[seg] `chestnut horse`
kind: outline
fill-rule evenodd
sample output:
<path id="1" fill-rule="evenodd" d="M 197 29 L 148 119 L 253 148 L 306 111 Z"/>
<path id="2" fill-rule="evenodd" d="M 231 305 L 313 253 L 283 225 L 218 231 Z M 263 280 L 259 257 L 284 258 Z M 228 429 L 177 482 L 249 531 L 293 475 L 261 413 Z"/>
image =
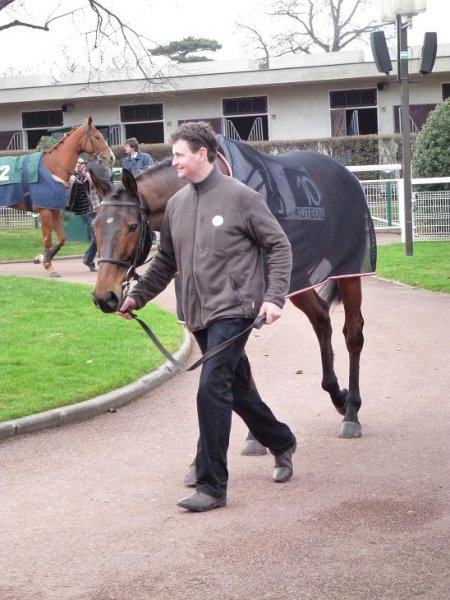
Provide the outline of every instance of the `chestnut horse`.
<path id="1" fill-rule="evenodd" d="M 363 331 L 361 275 L 374 273 L 375 254 L 373 226 L 361 186 L 354 176 L 341 164 L 327 156 L 313 152 L 293 152 L 280 159 L 277 164 L 299 162 L 310 175 L 306 185 L 309 191 L 316 189 L 318 193 L 316 200 L 321 199 L 323 214 L 338 212 L 338 218 L 333 222 L 334 230 L 342 230 L 338 249 L 329 246 L 318 261 L 322 273 L 332 261 L 333 253 L 339 254 L 339 267 L 319 285 L 313 285 L 292 291 L 288 296 L 291 302 L 307 316 L 318 338 L 322 363 L 322 388 L 329 393 L 334 407 L 344 417 L 338 435 L 343 438 L 356 438 L 362 435 L 358 414 L 361 404 L 359 380 L 360 357 L 364 342 Z M 108 183 L 94 178 L 94 184 L 105 198 L 94 221 L 100 258 L 93 296 L 94 303 L 104 312 L 116 312 L 123 300 L 123 283 L 133 276 L 134 271 L 145 259 L 143 239 L 148 238 L 148 218 L 154 231 L 160 229 L 167 200 L 187 182 L 179 178 L 169 159 L 138 174 L 136 179 L 125 169 L 122 174 L 122 187 L 115 191 Z M 343 331 L 349 356 L 349 390 L 340 388 L 334 369 L 334 358 L 332 344 L 332 329 L 329 312 L 331 303 L 343 301 L 345 316 Z M 342 245 L 352 261 L 349 274 L 345 274 L 342 269 Z M 298 253 L 307 254 L 306 249 L 297 250 L 295 240 L 291 240 L 295 268 Z M 301 212 L 297 203 L 297 213 L 307 214 L 310 219 L 322 214 L 311 209 Z M 361 245 L 370 249 L 371 261 L 363 266 L 363 254 L 367 261 L 367 253 L 360 251 Z M 328 242 L 334 236 L 327 230 L 325 237 Z M 357 247 L 352 244 L 351 236 L 359 239 Z M 216 161 L 217 166 L 225 173 L 222 161 Z M 328 288 L 327 295 L 318 295 L 323 288 Z M 288 225 L 292 230 L 296 223 L 289 221 Z M 297 229 L 306 225 L 297 221 Z M 244 449 L 243 454 L 253 453 Z M 307 268 L 309 274 L 315 269 Z M 319 242 L 316 229 L 314 234 Z M 367 246 L 368 236 L 371 243 Z"/>
<path id="2" fill-rule="evenodd" d="M 32 211 L 39 214 L 44 248 L 44 254 L 34 259 L 36 263 L 42 262 L 45 269 L 52 278 L 60 276 L 53 268 L 52 259 L 65 243 L 66 237 L 61 216 L 61 211 L 67 205 L 69 184 L 70 177 L 73 173 L 78 158 L 83 151 L 92 159 L 111 167 L 114 163 L 115 157 L 101 133 L 94 126 L 90 115 L 85 123 L 67 133 L 51 148 L 43 151 L 42 156 L 36 169 L 44 168 L 49 174 L 39 172 L 39 181 L 34 182 L 28 182 L 26 187 L 22 180 L 19 184 L 19 195 L 15 197 L 6 189 L 13 187 L 7 180 L 9 167 L 7 163 L 8 157 L 0 157 L 0 170 L 6 186 L 0 185 L 0 205 L 4 205 L 17 210 Z M 56 243 L 52 242 L 52 231 L 56 232 Z"/>

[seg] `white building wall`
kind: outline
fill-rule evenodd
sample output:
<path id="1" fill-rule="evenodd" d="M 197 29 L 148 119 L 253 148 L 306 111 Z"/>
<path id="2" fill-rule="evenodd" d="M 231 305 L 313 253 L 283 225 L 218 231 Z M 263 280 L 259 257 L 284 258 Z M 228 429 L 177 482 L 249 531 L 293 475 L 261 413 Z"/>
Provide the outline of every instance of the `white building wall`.
<path id="1" fill-rule="evenodd" d="M 389 80 L 387 87 L 378 93 L 378 123 L 380 135 L 394 132 L 394 106 L 400 104 L 400 87 L 396 80 L 396 63 L 389 78 L 377 72 L 374 63 L 359 53 L 343 53 L 329 55 L 299 56 L 285 57 L 271 61 L 270 69 L 259 69 L 251 62 L 192 64 L 174 70 L 169 79 L 153 84 L 137 79 L 128 79 L 124 73 L 105 74 L 101 83 L 86 84 L 87 76 L 79 73 L 67 74 L 59 85 L 53 85 L 40 76 L 0 80 L 0 131 L 22 130 L 21 112 L 58 109 L 64 104 L 71 104 L 71 110 L 64 113 L 64 127 L 78 126 L 89 114 L 99 126 L 120 124 L 120 105 L 162 102 L 164 109 L 164 140 L 168 141 L 179 120 L 206 118 L 222 118 L 222 102 L 223 98 L 264 95 L 268 97 L 268 116 L 269 140 L 326 137 L 331 135 L 329 92 L 333 90 L 372 88 L 379 82 Z M 434 72 L 422 78 L 417 72 L 418 60 L 410 61 L 411 79 L 421 83 L 410 83 L 410 104 L 439 103 L 442 98 L 441 83 L 450 81 L 450 47 L 439 47 Z M 122 138 L 125 129 L 122 124 Z"/>

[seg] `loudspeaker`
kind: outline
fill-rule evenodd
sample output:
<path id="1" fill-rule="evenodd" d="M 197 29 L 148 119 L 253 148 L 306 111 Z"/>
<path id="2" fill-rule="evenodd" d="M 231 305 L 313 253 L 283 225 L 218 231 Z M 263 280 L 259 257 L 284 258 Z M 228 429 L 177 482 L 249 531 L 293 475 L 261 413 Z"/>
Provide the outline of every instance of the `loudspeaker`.
<path id="1" fill-rule="evenodd" d="M 424 41 L 422 51 L 422 57 L 420 65 L 419 72 L 424 75 L 431 72 L 433 68 L 436 57 L 437 51 L 437 32 L 426 32 L 424 36 Z"/>
<path id="2" fill-rule="evenodd" d="M 383 91 L 388 88 L 388 82 L 385 82 L 381 81 L 377 83 L 377 90 L 379 91 Z"/>
<path id="3" fill-rule="evenodd" d="M 376 31 L 371 33 L 371 45 L 373 57 L 377 68 L 379 72 L 384 72 L 387 76 L 392 69 L 392 65 L 389 54 L 386 41 L 384 31 Z"/>

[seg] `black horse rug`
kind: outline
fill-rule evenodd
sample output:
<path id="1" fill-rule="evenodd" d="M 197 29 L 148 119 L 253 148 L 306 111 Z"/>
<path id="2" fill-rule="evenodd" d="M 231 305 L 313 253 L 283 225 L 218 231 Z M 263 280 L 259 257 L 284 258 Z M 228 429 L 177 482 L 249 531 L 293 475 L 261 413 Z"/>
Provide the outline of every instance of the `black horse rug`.
<path id="1" fill-rule="evenodd" d="M 42 158 L 43 153 L 37 152 L 16 157 L 6 156 L 0 156 L 0 205 L 8 207 L 18 203 L 25 202 L 31 211 L 31 207 L 50 209 L 64 209 L 68 200 L 68 188 L 63 183 L 54 179 L 44 166 Z"/>
<path id="2" fill-rule="evenodd" d="M 376 237 L 370 212 L 360 182 L 342 164 L 327 155 L 310 151 L 296 151 L 275 155 L 259 152 L 247 144 L 217 135 L 219 150 L 230 164 L 233 176 L 259 192 L 282 227 L 290 241 L 293 251 L 293 268 L 289 296 L 320 286 L 333 279 L 374 274 L 376 266 Z M 321 291 L 326 295 L 326 288 Z"/>

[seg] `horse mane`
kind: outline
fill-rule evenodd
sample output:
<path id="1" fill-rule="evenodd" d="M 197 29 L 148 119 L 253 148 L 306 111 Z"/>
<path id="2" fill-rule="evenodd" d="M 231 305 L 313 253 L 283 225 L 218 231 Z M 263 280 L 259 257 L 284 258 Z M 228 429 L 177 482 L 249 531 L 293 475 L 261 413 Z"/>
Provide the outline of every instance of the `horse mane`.
<path id="1" fill-rule="evenodd" d="M 144 176 L 152 174 L 160 171 L 172 166 L 172 158 L 169 157 L 161 161 L 146 168 L 138 173 L 135 178 L 137 180 L 141 179 Z"/>
<path id="2" fill-rule="evenodd" d="M 75 131 L 81 127 L 81 125 L 74 127 L 69 131 L 63 134 L 63 136 L 50 148 L 42 150 L 44 154 L 48 154 L 57 149 L 65 140 L 68 137 Z M 88 125 L 87 124 L 87 119 L 84 124 Z"/>

